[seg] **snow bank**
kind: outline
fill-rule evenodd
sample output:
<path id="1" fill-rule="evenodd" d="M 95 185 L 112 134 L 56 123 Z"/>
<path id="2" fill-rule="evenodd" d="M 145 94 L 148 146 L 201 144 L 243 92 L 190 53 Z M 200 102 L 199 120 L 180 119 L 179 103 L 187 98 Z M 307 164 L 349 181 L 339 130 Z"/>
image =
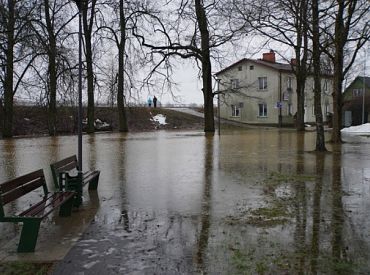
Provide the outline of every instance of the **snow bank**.
<path id="1" fill-rule="evenodd" d="M 358 134 L 370 134 L 370 123 L 366 123 L 358 126 L 353 126 L 345 128 L 344 127 L 341 131 L 342 133 L 346 133 L 351 134 L 351 133 Z"/>

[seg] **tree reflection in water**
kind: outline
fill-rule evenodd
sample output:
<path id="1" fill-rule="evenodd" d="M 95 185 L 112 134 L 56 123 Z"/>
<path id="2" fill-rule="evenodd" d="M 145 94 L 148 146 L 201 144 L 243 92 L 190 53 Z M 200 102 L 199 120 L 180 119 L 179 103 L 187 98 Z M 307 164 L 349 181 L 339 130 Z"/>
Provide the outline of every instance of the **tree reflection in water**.
<path id="1" fill-rule="evenodd" d="M 196 258 L 198 271 L 205 272 L 206 268 L 205 261 L 204 256 L 205 258 L 206 250 L 208 245 L 210 225 L 210 220 L 212 192 L 213 170 L 213 160 L 214 138 L 213 134 L 208 134 L 205 139 L 204 165 L 204 186 L 202 199 L 201 220 L 201 227 L 198 240 L 197 252 L 197 256 Z"/>

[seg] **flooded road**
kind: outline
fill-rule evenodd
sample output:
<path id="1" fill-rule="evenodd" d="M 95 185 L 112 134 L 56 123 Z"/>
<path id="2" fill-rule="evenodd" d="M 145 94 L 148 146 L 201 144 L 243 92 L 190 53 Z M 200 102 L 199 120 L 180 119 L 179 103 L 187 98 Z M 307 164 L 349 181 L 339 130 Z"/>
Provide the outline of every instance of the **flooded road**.
<path id="1" fill-rule="evenodd" d="M 315 132 L 298 134 L 293 130 L 261 129 L 227 131 L 220 136 L 207 136 L 202 132 L 156 132 L 121 134 L 100 134 L 83 137 L 84 149 L 84 169 L 100 169 L 101 173 L 96 203 L 97 211 L 93 222 L 77 244 L 55 270 L 55 274 L 79 273 L 90 274 L 180 274 L 268 274 L 272 273 L 283 274 L 311 273 L 328 274 L 369 274 L 370 267 L 370 143 L 347 143 L 337 147 L 327 146 L 330 152 L 317 154 L 312 152 L 315 142 Z M 0 182 L 43 167 L 50 184 L 51 180 L 49 164 L 76 153 L 77 137 L 58 137 L 52 138 L 0 140 Z M 1 224 L 2 237 L 13 234 L 12 227 Z M 90 200 L 86 189 L 85 200 Z"/>

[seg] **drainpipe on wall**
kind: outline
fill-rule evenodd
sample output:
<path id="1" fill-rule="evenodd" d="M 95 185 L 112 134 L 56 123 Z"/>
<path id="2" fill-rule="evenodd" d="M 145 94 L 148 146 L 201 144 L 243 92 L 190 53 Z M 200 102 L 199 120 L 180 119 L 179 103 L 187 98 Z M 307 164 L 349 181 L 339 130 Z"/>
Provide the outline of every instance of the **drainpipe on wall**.
<path id="1" fill-rule="evenodd" d="M 281 129 L 282 125 L 282 74 L 280 70 L 279 72 L 279 107 L 278 105 L 279 109 L 278 121 L 278 125 Z"/>

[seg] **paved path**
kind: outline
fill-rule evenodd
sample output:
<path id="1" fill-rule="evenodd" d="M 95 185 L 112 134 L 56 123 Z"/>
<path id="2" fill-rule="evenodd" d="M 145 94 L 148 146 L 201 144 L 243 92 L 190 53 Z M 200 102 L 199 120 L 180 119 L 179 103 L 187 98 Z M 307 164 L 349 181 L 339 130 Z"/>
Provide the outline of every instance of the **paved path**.
<path id="1" fill-rule="evenodd" d="M 198 117 L 202 117 L 203 119 L 204 115 L 204 114 L 193 109 L 189 108 L 164 108 L 167 109 L 180 112 L 190 114 Z"/>

